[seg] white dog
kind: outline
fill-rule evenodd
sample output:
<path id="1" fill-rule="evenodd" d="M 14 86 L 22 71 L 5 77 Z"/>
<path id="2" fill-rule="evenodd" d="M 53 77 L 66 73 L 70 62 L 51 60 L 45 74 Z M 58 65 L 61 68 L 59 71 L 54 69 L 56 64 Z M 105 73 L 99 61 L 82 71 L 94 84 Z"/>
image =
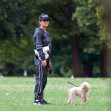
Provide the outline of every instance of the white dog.
<path id="1" fill-rule="evenodd" d="M 68 91 L 69 95 L 69 99 L 67 103 L 67 105 L 72 105 L 70 104 L 75 105 L 75 100 L 76 96 L 79 96 L 81 99 L 81 105 L 85 105 L 83 104 L 89 99 L 87 98 L 89 90 L 91 87 L 87 82 L 83 82 L 81 86 L 79 87 L 74 87 L 69 90 Z"/>

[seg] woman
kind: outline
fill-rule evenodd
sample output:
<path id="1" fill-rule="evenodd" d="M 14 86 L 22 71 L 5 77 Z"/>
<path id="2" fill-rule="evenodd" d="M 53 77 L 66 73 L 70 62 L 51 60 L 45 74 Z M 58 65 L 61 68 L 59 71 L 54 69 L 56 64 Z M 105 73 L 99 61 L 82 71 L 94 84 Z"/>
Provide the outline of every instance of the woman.
<path id="1" fill-rule="evenodd" d="M 39 26 L 39 28 L 36 28 L 34 35 L 33 34 L 34 48 L 35 53 L 34 60 L 35 64 L 37 73 L 36 76 L 35 81 L 36 79 L 35 90 L 34 89 L 35 96 L 34 105 L 39 105 L 50 104 L 46 102 L 43 98 L 43 92 L 47 82 L 47 77 L 48 69 L 51 68 L 50 56 L 51 52 L 51 42 L 49 37 L 49 33 L 46 30 L 49 24 L 49 21 L 50 19 L 48 15 L 43 13 L 43 15 L 42 13 L 39 17 L 39 22 L 38 20 Z"/>

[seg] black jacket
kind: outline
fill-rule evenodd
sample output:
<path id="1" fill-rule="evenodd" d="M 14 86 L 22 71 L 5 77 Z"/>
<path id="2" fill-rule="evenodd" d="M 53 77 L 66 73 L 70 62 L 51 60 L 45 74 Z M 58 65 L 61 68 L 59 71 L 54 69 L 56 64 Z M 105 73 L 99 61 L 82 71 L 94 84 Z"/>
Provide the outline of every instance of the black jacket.
<path id="1" fill-rule="evenodd" d="M 49 46 L 49 52 L 51 55 L 51 42 L 49 37 L 49 33 L 44 31 L 40 28 L 36 28 L 35 31 L 34 35 L 33 35 L 34 49 L 36 49 L 38 51 L 39 55 L 42 60 L 45 60 L 45 56 L 43 52 L 43 47 L 48 46 Z"/>

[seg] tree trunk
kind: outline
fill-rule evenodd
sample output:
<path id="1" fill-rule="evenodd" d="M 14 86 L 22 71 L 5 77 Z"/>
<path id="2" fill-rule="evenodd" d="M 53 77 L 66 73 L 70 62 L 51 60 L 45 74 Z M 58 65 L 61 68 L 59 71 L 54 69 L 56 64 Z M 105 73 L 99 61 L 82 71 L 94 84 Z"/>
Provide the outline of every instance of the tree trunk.
<path id="1" fill-rule="evenodd" d="M 79 38 L 77 37 L 73 37 L 71 42 L 72 46 L 72 64 L 74 77 L 82 77 L 83 76 L 82 73 L 83 75 L 81 66 L 80 62 L 79 49 Z"/>
<path id="2" fill-rule="evenodd" d="M 102 55 L 102 59 L 101 70 L 101 77 L 106 77 L 111 76 L 111 49 L 108 49 L 105 43 L 103 43 Z"/>
<path id="3" fill-rule="evenodd" d="M 103 47 L 102 52 L 102 58 L 101 71 L 101 77 L 106 77 L 107 75 L 107 68 L 106 64 L 107 66 L 106 61 L 106 49 L 107 48 Z"/>

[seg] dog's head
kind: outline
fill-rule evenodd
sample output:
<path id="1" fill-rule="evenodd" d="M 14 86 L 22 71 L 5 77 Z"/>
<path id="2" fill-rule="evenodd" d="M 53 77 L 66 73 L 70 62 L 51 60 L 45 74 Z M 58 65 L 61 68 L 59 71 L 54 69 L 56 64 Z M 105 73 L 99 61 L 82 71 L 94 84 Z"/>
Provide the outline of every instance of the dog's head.
<path id="1" fill-rule="evenodd" d="M 92 87 L 91 86 L 88 82 L 83 82 L 81 86 L 82 89 L 84 90 L 88 90 Z"/>

